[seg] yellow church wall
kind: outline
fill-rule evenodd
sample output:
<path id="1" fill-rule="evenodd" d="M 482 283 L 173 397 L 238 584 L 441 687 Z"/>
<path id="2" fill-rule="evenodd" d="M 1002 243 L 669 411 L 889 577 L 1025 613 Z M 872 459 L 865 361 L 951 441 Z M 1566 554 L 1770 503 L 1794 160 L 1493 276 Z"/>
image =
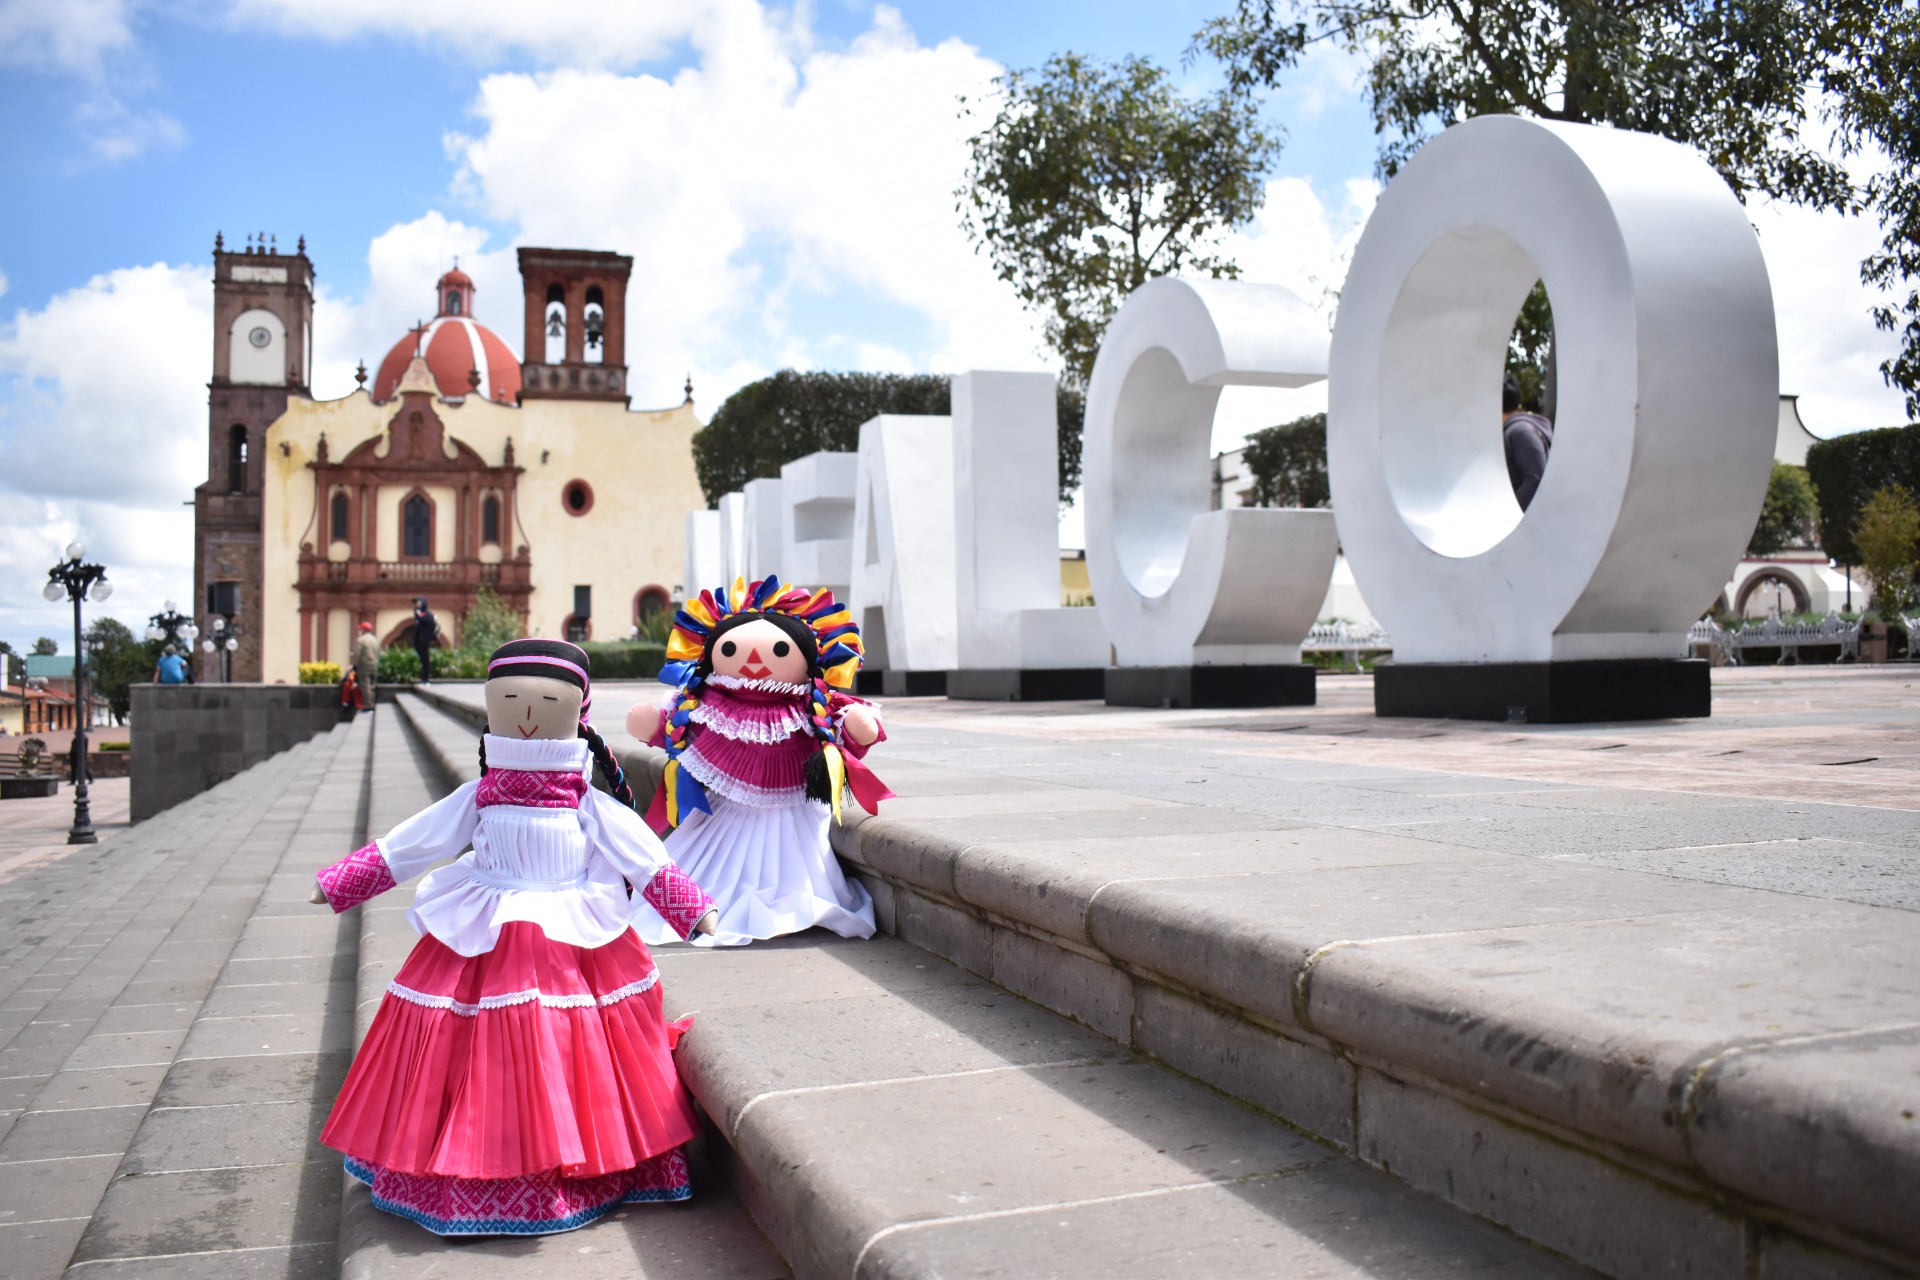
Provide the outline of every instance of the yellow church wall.
<path id="1" fill-rule="evenodd" d="M 630 631 L 635 593 L 651 585 L 673 591 L 683 570 L 685 512 L 704 506 L 691 453 L 691 435 L 702 426 L 690 403 L 662 411 L 631 411 L 607 402 L 534 400 L 521 407 L 474 399 L 434 404 L 449 435 L 467 444 L 489 463 L 498 465 L 511 438 L 521 472 L 512 517 L 501 531 L 505 557 L 527 545 L 532 563 L 528 634 L 558 637 L 571 610 L 575 585 L 592 586 L 594 639 L 624 639 Z M 268 429 L 263 484 L 263 673 L 267 682 L 296 679 L 300 651 L 298 578 L 299 547 L 304 540 L 326 551 L 309 463 L 324 432 L 331 458 L 338 460 L 366 439 L 383 435 L 399 404 L 374 405 L 364 388 L 333 402 L 293 399 L 287 412 Z M 398 560 L 398 506 L 406 490 L 384 487 L 378 497 L 377 555 L 383 560 Z M 436 559 L 451 560 L 455 544 L 456 495 L 436 487 Z M 569 513 L 561 497 L 568 482 L 584 479 L 594 492 L 593 507 L 582 517 Z M 451 639 L 458 629 L 452 601 L 438 601 L 426 591 Z M 406 621 L 406 610 L 381 610 L 375 623 L 382 637 Z M 348 646 L 336 650 L 336 630 L 328 619 L 329 658 L 338 662 Z"/>
<path id="2" fill-rule="evenodd" d="M 352 617 L 348 610 L 335 608 L 328 611 L 326 622 L 327 648 L 321 659 L 347 665 L 351 653 Z"/>

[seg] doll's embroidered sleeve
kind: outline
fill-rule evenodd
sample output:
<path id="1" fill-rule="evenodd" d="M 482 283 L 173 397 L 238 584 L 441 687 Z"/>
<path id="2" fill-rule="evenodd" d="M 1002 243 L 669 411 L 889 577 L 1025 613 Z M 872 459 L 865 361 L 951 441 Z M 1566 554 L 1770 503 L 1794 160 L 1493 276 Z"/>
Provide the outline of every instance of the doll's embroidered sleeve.
<path id="1" fill-rule="evenodd" d="M 432 806 L 408 818 L 384 836 L 317 873 L 316 880 L 336 913 L 349 909 L 463 851 L 470 843 L 479 820 L 474 798 L 478 782 L 466 784 Z"/>
<path id="2" fill-rule="evenodd" d="M 682 938 L 690 936 L 699 919 L 717 904 L 671 860 L 663 844 L 633 810 L 600 791 L 588 790 L 580 810 L 588 838 L 596 850 L 613 864 Z"/>

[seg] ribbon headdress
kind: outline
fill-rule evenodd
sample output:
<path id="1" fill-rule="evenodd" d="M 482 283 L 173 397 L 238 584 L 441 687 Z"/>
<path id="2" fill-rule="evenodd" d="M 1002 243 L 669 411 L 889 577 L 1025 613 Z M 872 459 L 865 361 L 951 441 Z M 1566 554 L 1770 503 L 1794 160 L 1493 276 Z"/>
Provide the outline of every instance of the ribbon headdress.
<path id="1" fill-rule="evenodd" d="M 740 614 L 781 614 L 801 622 L 811 631 L 817 648 L 819 676 L 810 681 L 810 722 L 815 737 L 821 741 L 833 815 L 840 817 L 843 791 L 851 784 L 856 798 L 871 811 L 890 793 L 858 761 L 840 749 L 840 732 L 832 717 L 830 689 L 849 690 L 864 659 L 864 648 L 849 609 L 835 601 L 830 591 L 784 586 L 775 575 L 750 583 L 737 576 L 730 589 L 704 590 L 676 613 L 659 680 L 679 690 L 666 719 L 665 744 L 668 758 L 657 808 L 668 825 L 677 827 L 689 812 L 711 812 L 704 787 L 679 761 L 689 744 L 689 731 L 704 683 L 698 669 L 714 630 L 728 618 Z"/>

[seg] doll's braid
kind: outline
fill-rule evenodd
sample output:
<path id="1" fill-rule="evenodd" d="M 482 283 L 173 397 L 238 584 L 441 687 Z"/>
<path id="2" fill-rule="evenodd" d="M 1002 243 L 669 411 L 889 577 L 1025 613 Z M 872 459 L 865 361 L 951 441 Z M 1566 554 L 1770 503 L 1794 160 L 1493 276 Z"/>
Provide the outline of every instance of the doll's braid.
<path id="1" fill-rule="evenodd" d="M 629 809 L 636 808 L 635 799 L 622 768 L 600 734 L 586 720 L 580 720 L 577 735 L 586 740 L 591 754 L 606 781 L 613 796 Z"/>
<path id="2" fill-rule="evenodd" d="M 809 687 L 809 724 L 814 737 L 823 745 L 838 745 L 841 738 L 832 716 L 831 694 L 826 681 L 816 665 Z M 824 749 L 810 754 L 805 764 L 806 793 L 810 799 L 829 804 L 833 802 L 831 775 Z"/>

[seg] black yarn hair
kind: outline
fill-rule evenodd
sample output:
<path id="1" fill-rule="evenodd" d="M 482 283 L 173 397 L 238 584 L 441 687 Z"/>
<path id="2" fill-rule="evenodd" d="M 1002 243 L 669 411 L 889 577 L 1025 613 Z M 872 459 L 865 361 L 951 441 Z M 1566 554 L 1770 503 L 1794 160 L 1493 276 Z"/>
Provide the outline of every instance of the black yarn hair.
<path id="1" fill-rule="evenodd" d="M 763 620 L 773 623 L 795 644 L 807 661 L 809 683 L 816 684 L 825 677 L 819 662 L 818 642 L 811 628 L 801 619 L 784 613 L 748 611 L 732 614 L 720 621 L 708 635 L 702 656 L 696 666 L 693 683 L 698 686 L 711 676 L 713 668 L 712 658 L 723 638 L 728 632 L 753 621 Z M 832 785 L 824 751 L 816 751 L 807 758 L 804 768 L 806 796 L 823 804 L 832 802 Z"/>

